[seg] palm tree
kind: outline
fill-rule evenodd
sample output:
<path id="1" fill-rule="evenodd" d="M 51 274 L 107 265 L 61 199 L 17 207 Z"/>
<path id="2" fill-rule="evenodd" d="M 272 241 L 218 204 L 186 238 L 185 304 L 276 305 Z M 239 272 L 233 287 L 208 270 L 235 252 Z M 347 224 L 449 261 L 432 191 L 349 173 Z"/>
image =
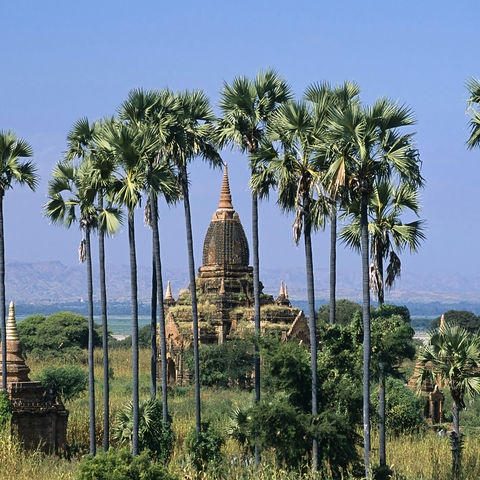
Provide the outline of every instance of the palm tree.
<path id="1" fill-rule="evenodd" d="M 420 357 L 421 366 L 418 382 L 419 389 L 426 379 L 430 378 L 435 382 L 440 378 L 450 390 L 453 401 L 452 411 L 453 421 L 452 448 L 452 472 L 455 479 L 459 469 L 460 454 L 459 443 L 460 433 L 459 418 L 460 412 L 465 406 L 465 398 L 472 398 L 480 393 L 480 380 L 478 373 L 480 366 L 480 337 L 467 331 L 461 327 L 444 324 L 438 330 L 431 334 L 427 344 L 421 352 Z M 426 367 L 429 362 L 432 368 Z"/>
<path id="2" fill-rule="evenodd" d="M 161 192 L 168 203 L 172 203 L 178 199 L 178 192 L 161 191 L 160 186 L 156 182 L 155 168 L 164 157 L 164 151 L 171 124 L 173 120 L 172 112 L 176 110 L 176 102 L 172 93 L 167 88 L 159 92 L 153 91 L 145 91 L 140 89 L 131 91 L 127 100 L 122 104 L 121 118 L 138 126 L 143 125 L 153 130 L 159 139 L 158 149 L 147 161 L 145 165 L 147 171 L 146 178 L 148 197 L 145 213 L 145 222 L 152 230 L 152 304 L 151 339 L 151 397 L 155 399 L 156 393 L 157 341 L 156 336 L 157 323 L 156 318 L 156 309 L 158 304 L 162 372 L 162 400 L 163 422 L 168 423 L 166 349 L 165 322 L 163 299 L 163 282 L 161 264 L 158 218 L 158 196 Z"/>
<path id="3" fill-rule="evenodd" d="M 94 189 L 88 187 L 92 173 L 91 164 L 86 158 L 79 166 L 75 166 L 71 161 L 66 161 L 57 163 L 49 183 L 48 195 L 49 200 L 44 207 L 45 215 L 55 224 L 60 224 L 69 228 L 74 222 L 78 220 L 82 234 L 82 239 L 79 249 L 79 261 L 87 263 L 88 311 L 88 323 L 89 327 L 88 342 L 89 388 L 90 427 L 90 453 L 93 457 L 96 453 L 95 430 L 95 410 L 93 345 L 93 332 L 94 328 L 93 311 L 93 293 L 92 270 L 90 237 L 91 231 L 97 227 L 99 222 L 99 213 L 94 203 L 96 193 Z M 109 218 L 106 223 L 112 227 L 112 232 L 117 229 L 119 220 L 116 211 L 106 209 L 100 213 Z"/>
<path id="4" fill-rule="evenodd" d="M 13 132 L 0 130 L 0 135 L 0 301 L 2 356 L 2 390 L 6 390 L 7 369 L 6 366 L 6 322 L 5 317 L 6 313 L 5 298 L 5 258 L 4 235 L 3 208 L 3 203 L 5 194 L 8 189 L 12 188 L 15 182 L 21 185 L 25 184 L 34 191 L 38 182 L 38 178 L 35 165 L 31 161 L 19 162 L 19 158 L 27 158 L 33 156 L 33 151 L 28 142 L 23 139 L 17 138 Z"/>
<path id="5" fill-rule="evenodd" d="M 480 146 L 480 111 L 477 109 L 480 104 L 480 80 L 473 78 L 471 78 L 467 81 L 466 86 L 470 96 L 467 102 L 468 110 L 471 116 L 471 119 L 469 123 L 470 129 L 470 136 L 467 142 L 467 147 L 470 149 Z"/>
<path id="6" fill-rule="evenodd" d="M 368 200 L 368 225 L 370 245 L 370 253 L 372 261 L 370 267 L 370 288 L 378 297 L 379 306 L 383 305 L 385 287 L 392 288 L 394 282 L 401 272 L 401 263 L 398 253 L 408 247 L 411 253 L 416 253 L 421 243 L 425 238 L 423 220 L 417 220 L 404 224 L 401 219 L 401 214 L 408 210 L 418 216 L 420 209 L 418 189 L 408 184 L 401 184 L 396 187 L 393 182 L 383 179 L 374 184 Z M 351 218 L 351 223 L 344 227 L 339 236 L 344 243 L 355 250 L 360 251 L 360 206 L 358 199 L 351 202 L 346 213 Z M 389 263 L 386 270 L 387 275 L 384 279 L 384 262 L 389 258 Z"/>
<path id="7" fill-rule="evenodd" d="M 132 320 L 132 341 L 133 425 L 132 450 L 134 455 L 138 454 L 139 394 L 138 345 L 138 307 L 137 284 L 137 270 L 135 238 L 134 212 L 141 200 L 142 193 L 147 187 L 147 170 L 146 165 L 149 159 L 159 150 L 159 140 L 154 131 L 145 125 L 137 125 L 133 123 L 107 122 L 97 137 L 97 143 L 104 152 L 115 158 L 121 170 L 115 182 L 114 189 L 114 199 L 118 204 L 126 207 L 128 214 L 128 226 L 130 257 L 130 269 Z M 149 174 L 156 176 L 156 180 L 163 190 L 175 189 L 175 184 L 169 168 L 164 164 L 157 164 Z"/>
<path id="8" fill-rule="evenodd" d="M 217 138 L 221 146 L 228 144 L 236 146 L 243 152 L 247 152 L 250 156 L 258 151 L 259 146 L 265 139 L 268 122 L 272 115 L 277 109 L 279 105 L 291 99 L 290 87 L 272 70 L 268 70 L 257 75 L 254 81 L 244 77 L 236 77 L 231 84 L 225 83 L 221 93 L 220 107 L 222 114 L 222 118 L 219 122 L 217 132 Z M 266 195 L 269 191 L 264 189 L 258 193 L 252 190 L 252 240 L 254 295 L 254 308 L 255 334 L 260 336 L 260 303 L 258 235 L 258 196 Z M 255 343 L 254 369 L 255 383 L 255 402 L 258 403 L 260 399 L 260 361 L 257 341 Z M 250 157 L 251 176 L 255 176 L 257 167 Z M 256 462 L 258 465 L 258 448 L 255 449 Z"/>
<path id="9" fill-rule="evenodd" d="M 77 158 L 90 161 L 90 175 L 82 178 L 88 183 L 83 187 L 91 189 L 96 193 L 99 216 L 98 229 L 99 251 L 100 291 L 102 323 L 102 339 L 104 386 L 104 452 L 109 449 L 110 426 L 109 389 L 108 329 L 105 263 L 105 234 L 113 234 L 116 227 L 108 221 L 113 218 L 120 219 L 120 212 L 116 211 L 113 217 L 107 213 L 112 209 L 104 210 L 104 200 L 111 190 L 114 177 L 115 162 L 107 156 L 103 155 L 97 148 L 95 142 L 95 137 L 101 129 L 101 122 L 90 123 L 87 118 L 82 118 L 75 123 L 67 137 L 68 149 L 66 153 L 67 160 L 71 161 Z"/>
<path id="10" fill-rule="evenodd" d="M 293 229 L 294 240 L 298 244 L 303 230 L 306 265 L 311 359 L 312 383 L 312 417 L 316 417 L 318 413 L 317 388 L 317 344 L 314 290 L 313 264 L 311 240 L 312 227 L 319 225 L 326 211 L 327 202 L 319 187 L 321 173 L 324 168 L 322 157 L 318 155 L 316 148 L 316 139 L 321 137 L 324 130 L 328 111 L 327 96 L 323 102 L 311 105 L 304 102 L 291 102 L 281 105 L 271 119 L 269 126 L 269 138 L 272 143 L 263 145 L 256 156 L 268 164 L 275 177 L 275 183 L 278 190 L 278 204 L 284 211 L 292 211 L 296 214 Z M 318 467 L 318 441 L 314 435 L 313 442 L 313 467 L 315 471 Z"/>
<path id="11" fill-rule="evenodd" d="M 195 400 L 196 412 L 196 433 L 201 434 L 200 389 L 198 345 L 198 320 L 194 257 L 193 252 L 193 241 L 189 195 L 187 166 L 195 157 L 201 157 L 213 167 L 220 166 L 222 162 L 221 158 L 217 152 L 212 137 L 214 116 L 207 96 L 201 91 L 187 91 L 175 95 L 178 103 L 178 109 L 175 114 L 174 123 L 166 145 L 165 152 L 166 158 L 178 169 L 178 178 L 182 191 L 185 216 L 189 271 L 190 288 L 192 307 L 194 361 Z"/>
<path id="12" fill-rule="evenodd" d="M 393 173 L 397 173 L 401 179 L 412 184 L 420 184 L 422 179 L 419 170 L 418 156 L 412 144 L 411 134 L 401 134 L 397 129 L 414 124 L 413 115 L 408 107 L 401 106 L 385 98 L 379 100 L 371 107 L 363 107 L 354 101 L 344 109 L 334 108 L 329 127 L 329 133 L 335 152 L 334 160 L 327 173 L 333 188 L 347 185 L 353 197 L 357 195 L 360 206 L 360 239 L 362 259 L 363 321 L 364 338 L 363 347 L 363 409 L 365 474 L 369 479 L 370 451 L 370 411 L 369 407 L 370 385 L 370 302 L 369 271 L 368 200 L 376 178 L 387 178 Z"/>

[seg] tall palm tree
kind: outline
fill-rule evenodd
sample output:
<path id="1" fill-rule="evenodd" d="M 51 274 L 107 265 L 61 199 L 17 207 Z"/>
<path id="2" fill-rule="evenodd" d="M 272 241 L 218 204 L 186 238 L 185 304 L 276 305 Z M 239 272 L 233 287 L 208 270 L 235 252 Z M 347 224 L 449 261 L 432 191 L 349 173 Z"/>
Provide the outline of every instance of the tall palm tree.
<path id="1" fill-rule="evenodd" d="M 452 412 L 453 420 L 452 451 L 452 472 L 455 479 L 458 472 L 460 456 L 459 445 L 460 429 L 459 420 L 460 412 L 465 406 L 465 399 L 480 394 L 480 379 L 477 374 L 480 367 L 480 337 L 467 331 L 462 327 L 445 324 L 430 336 L 427 344 L 422 350 L 419 358 L 422 365 L 418 379 L 418 388 L 428 378 L 436 382 L 439 376 L 449 389 L 453 400 Z M 426 367 L 427 363 L 431 364 L 432 368 Z"/>
<path id="2" fill-rule="evenodd" d="M 188 165 L 194 158 L 201 157 L 213 167 L 219 166 L 223 163 L 216 149 L 212 137 L 214 116 L 207 96 L 201 91 L 186 91 L 175 95 L 178 103 L 178 109 L 175 114 L 174 123 L 166 145 L 165 152 L 166 158 L 178 169 L 178 179 L 181 187 L 184 206 L 188 256 L 190 288 L 192 307 L 194 362 L 195 399 L 196 415 L 196 431 L 199 435 L 201 431 L 200 388 L 198 346 L 199 342 L 198 335 L 198 318 L 195 273 L 195 267 L 193 251 L 193 239 L 191 223 L 191 213 L 189 195 Z"/>
<path id="3" fill-rule="evenodd" d="M 306 266 L 311 358 L 312 384 L 312 416 L 316 417 L 318 413 L 317 388 L 317 344 L 314 290 L 313 264 L 311 240 L 312 226 L 320 224 L 319 219 L 324 218 L 326 199 L 320 189 L 321 173 L 325 166 L 316 149 L 317 138 L 321 137 L 325 128 L 328 111 L 328 100 L 326 95 L 324 101 L 311 105 L 304 102 L 291 102 L 281 105 L 271 119 L 268 130 L 271 143 L 263 145 L 257 156 L 268 164 L 275 177 L 275 183 L 278 190 L 278 204 L 284 211 L 292 211 L 296 214 L 293 229 L 294 240 L 298 244 L 303 231 Z M 318 468 L 318 441 L 314 435 L 312 447 L 314 471 Z"/>
<path id="4" fill-rule="evenodd" d="M 172 113 L 176 112 L 177 103 L 172 92 L 165 88 L 161 92 L 138 89 L 130 92 L 128 98 L 122 105 L 120 113 L 121 118 L 138 126 L 143 125 L 155 132 L 159 141 L 158 151 L 148 159 L 145 165 L 147 172 L 146 178 L 148 199 L 145 211 L 145 222 L 152 230 L 152 310 L 151 333 L 151 395 L 153 399 L 156 395 L 157 341 L 156 336 L 157 323 L 156 314 L 158 305 L 162 375 L 162 391 L 163 421 L 168 423 L 167 388 L 165 318 L 163 300 L 163 287 L 158 220 L 158 194 L 162 194 L 168 203 L 172 203 L 178 199 L 178 192 L 160 191 L 160 185 L 156 185 L 155 166 L 165 158 L 164 150 L 174 117 Z"/>
<path id="5" fill-rule="evenodd" d="M 407 209 L 418 216 L 420 208 L 418 189 L 411 185 L 403 183 L 396 187 L 393 182 L 383 179 L 375 182 L 368 200 L 368 227 L 370 238 L 370 251 L 372 261 L 370 265 L 370 288 L 377 295 L 380 308 L 384 303 L 385 284 L 390 289 L 396 277 L 400 275 L 401 263 L 397 253 L 408 247 L 412 253 L 417 252 L 421 242 L 425 239 L 422 219 L 403 224 L 401 216 Z M 348 207 L 347 212 L 352 221 L 340 233 L 341 240 L 347 245 L 360 252 L 360 206 L 358 200 L 353 200 Z M 379 414 L 380 418 L 379 427 L 380 466 L 386 465 L 385 406 L 385 362 L 379 361 Z M 389 257 L 386 280 L 384 280 L 384 262 Z"/>
<path id="6" fill-rule="evenodd" d="M 344 204 L 348 199 L 348 191 L 344 188 L 339 188 L 334 184 L 332 189 L 327 189 L 331 201 L 331 207 L 328 216 L 330 220 L 330 279 L 329 324 L 334 324 L 336 315 L 336 254 L 337 232 L 337 224 L 338 204 Z M 336 109 L 341 110 L 345 109 L 352 102 L 358 102 L 358 96 L 360 92 L 359 86 L 355 83 L 350 81 L 346 81 L 341 85 L 337 85 L 332 88 L 328 82 L 316 83 L 309 86 L 305 93 L 305 98 L 312 103 L 323 102 L 326 96 L 329 98 L 329 104 L 334 105 Z M 331 144 L 331 138 L 327 135 L 322 135 L 322 137 L 317 139 L 320 149 L 330 162 L 335 154 L 334 145 Z"/>
<path id="7" fill-rule="evenodd" d="M 99 215 L 98 228 L 99 254 L 100 288 L 102 327 L 102 339 L 104 386 L 104 452 L 109 449 L 110 428 L 109 387 L 108 327 L 106 282 L 105 265 L 105 235 L 115 233 L 116 226 L 110 223 L 110 219 L 120 219 L 120 212 L 116 211 L 113 218 L 108 213 L 112 209 L 104 210 L 104 201 L 111 189 L 114 177 L 115 162 L 96 148 L 95 137 L 101 129 L 101 122 L 89 122 L 87 118 L 83 118 L 75 122 L 67 137 L 68 148 L 66 154 L 67 160 L 71 161 L 77 158 L 90 161 L 90 175 L 82 178 L 87 182 L 84 188 L 92 189 L 96 194 Z"/>
<path id="8" fill-rule="evenodd" d="M 263 73 L 259 73 L 253 81 L 245 77 L 235 77 L 231 84 L 224 83 L 221 93 L 220 108 L 222 113 L 222 117 L 218 124 L 217 138 L 221 146 L 228 144 L 235 146 L 243 152 L 247 152 L 250 156 L 258 151 L 259 146 L 265 139 L 268 122 L 272 115 L 277 109 L 279 105 L 291 99 L 291 91 L 286 82 L 273 70 L 268 70 Z M 255 334 L 260 336 L 260 294 L 259 277 L 258 196 L 268 193 L 264 190 L 259 192 L 252 191 L 252 243 L 253 265 Z M 254 369 L 255 383 L 255 402 L 258 403 L 260 399 L 260 361 L 257 341 L 255 343 Z M 257 167 L 250 157 L 251 177 L 256 174 Z M 256 460 L 257 465 L 259 460 L 258 448 L 255 446 Z"/>
<path id="9" fill-rule="evenodd" d="M 3 208 L 3 203 L 5 194 L 8 189 L 13 188 L 13 184 L 17 183 L 21 185 L 26 185 L 34 191 L 38 182 L 38 178 L 35 165 L 31 161 L 22 162 L 18 160 L 21 158 L 33 157 L 33 150 L 27 141 L 23 139 L 17 138 L 13 132 L 0 130 L 0 134 L 0 302 L 1 328 L 2 356 L 2 390 L 6 389 L 7 370 L 6 365 L 6 322 L 5 317 L 6 313 L 5 300 L 5 258 L 4 235 Z"/>
<path id="10" fill-rule="evenodd" d="M 360 204 L 360 239 L 362 260 L 363 322 L 364 337 L 363 342 L 363 411 L 365 476 L 370 479 L 370 411 L 369 407 L 370 385 L 370 307 L 369 262 L 368 207 L 368 199 L 377 178 L 387 178 L 395 172 L 403 180 L 413 184 L 422 183 L 417 153 L 412 144 L 412 134 L 401 134 L 398 129 L 414 124 L 414 118 L 410 109 L 384 98 L 379 100 L 371 107 L 363 107 L 357 102 L 352 103 L 345 109 L 334 108 L 329 127 L 329 134 L 335 149 L 335 156 L 327 174 L 333 187 L 347 186 L 353 196 L 357 196 Z"/>
<path id="11" fill-rule="evenodd" d="M 132 448 L 134 456 L 138 454 L 139 395 L 138 332 L 137 262 L 136 257 L 134 212 L 141 200 L 142 193 L 147 187 L 147 173 L 146 165 L 148 161 L 158 150 L 159 140 L 154 131 L 145 125 L 137 125 L 133 123 L 107 122 L 97 137 L 97 143 L 104 152 L 115 158 L 121 170 L 115 182 L 114 189 L 114 199 L 118 204 L 126 207 L 128 215 L 128 225 L 130 260 L 131 301 L 132 309 L 132 343 L 133 425 Z M 157 164 L 150 174 L 155 176 L 159 185 L 161 184 L 163 190 L 175 189 L 175 183 L 170 171 L 165 164 Z"/>
<path id="12" fill-rule="evenodd" d="M 48 195 L 49 199 L 44 208 L 44 214 L 55 224 L 60 224 L 69 227 L 78 220 L 82 234 L 82 239 L 79 249 L 79 259 L 82 263 L 86 261 L 87 267 L 88 311 L 88 349 L 89 383 L 90 433 L 90 453 L 93 457 L 96 453 L 95 430 L 95 398 L 94 389 L 93 332 L 94 328 L 93 311 L 93 291 L 92 270 L 90 237 L 91 231 L 97 227 L 99 222 L 99 214 L 109 217 L 106 223 L 112 227 L 112 231 L 117 230 L 119 218 L 115 210 L 106 209 L 99 213 L 94 202 L 96 194 L 95 190 L 89 187 L 89 180 L 92 174 L 91 163 L 85 158 L 79 166 L 74 165 L 71 161 L 58 162 L 52 173 L 52 178 L 49 182 Z"/>

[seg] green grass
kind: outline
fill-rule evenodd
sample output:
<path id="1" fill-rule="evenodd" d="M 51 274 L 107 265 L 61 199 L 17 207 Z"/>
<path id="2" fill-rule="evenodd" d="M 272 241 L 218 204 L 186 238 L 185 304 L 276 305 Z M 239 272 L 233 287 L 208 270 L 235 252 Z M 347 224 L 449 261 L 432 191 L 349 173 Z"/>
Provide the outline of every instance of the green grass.
<path id="1" fill-rule="evenodd" d="M 173 426 L 176 436 L 176 444 L 169 468 L 181 479 L 201 478 L 211 480 L 221 479 L 244 480 L 255 479 L 262 480 L 271 479 L 286 480 L 314 478 L 308 470 L 304 473 L 286 471 L 282 466 L 275 464 L 273 452 L 263 452 L 263 462 L 258 471 L 244 463 L 240 447 L 233 440 L 228 438 L 223 449 L 224 460 L 221 466 L 210 470 L 197 477 L 185 454 L 184 439 L 195 423 L 194 392 L 192 387 L 177 387 L 169 390 L 169 405 L 173 418 Z M 0 432 L 0 480 L 61 479 L 74 479 L 80 455 L 88 453 L 89 439 L 88 395 L 87 391 L 65 405 L 70 411 L 67 435 L 70 450 L 74 455 L 72 460 L 45 455 L 39 452 L 24 453 L 17 443 L 4 432 Z M 429 431 L 425 435 L 390 437 L 387 442 L 387 461 L 393 468 L 396 480 L 443 480 L 449 477 L 451 454 L 448 439 Z M 253 401 L 253 394 L 244 391 L 202 388 L 202 418 L 213 422 L 220 431 L 224 432 L 230 413 L 235 406 L 245 405 Z M 131 398 L 131 350 L 112 350 L 110 357 L 115 377 L 111 382 L 111 419 Z M 480 401 L 476 401 L 462 416 L 466 435 L 463 459 L 464 480 L 480 478 L 480 460 L 477 455 L 480 450 L 480 436 L 476 434 L 480 409 Z M 96 437 L 99 451 L 103 441 L 103 375 L 100 351 L 95 351 L 96 398 Z M 149 350 L 140 350 L 140 396 L 142 400 L 149 397 L 150 387 L 149 369 L 150 355 Z M 34 379 L 47 364 L 41 361 L 31 362 L 27 361 L 32 370 L 30 377 Z M 372 461 L 378 463 L 377 439 L 374 434 L 373 442 Z M 328 465 L 317 478 L 328 479 Z M 83 361 L 80 366 L 87 368 Z"/>

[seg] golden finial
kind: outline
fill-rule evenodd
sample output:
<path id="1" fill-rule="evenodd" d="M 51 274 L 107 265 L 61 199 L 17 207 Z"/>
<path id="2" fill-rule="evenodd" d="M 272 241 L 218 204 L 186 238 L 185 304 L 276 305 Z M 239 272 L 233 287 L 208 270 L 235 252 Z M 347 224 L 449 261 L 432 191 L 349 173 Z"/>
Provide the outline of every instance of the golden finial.
<path id="1" fill-rule="evenodd" d="M 230 191 L 228 175 L 228 171 L 227 162 L 224 165 L 224 173 L 219 205 L 217 210 L 228 210 L 233 211 L 234 209 L 232 204 L 232 200 Z"/>
<path id="2" fill-rule="evenodd" d="M 222 278 L 220 287 L 219 292 L 220 295 L 224 295 L 226 292 L 225 293 L 225 288 L 224 279 Z"/>
<path id="3" fill-rule="evenodd" d="M 6 327 L 6 341 L 10 340 L 19 341 L 19 337 L 16 324 L 15 317 L 14 303 L 12 300 L 9 305 L 9 312 L 8 319 Z"/>
<path id="4" fill-rule="evenodd" d="M 167 289 L 165 298 L 168 299 L 173 299 L 173 297 L 171 289 L 171 284 L 169 280 L 167 284 Z"/>
<path id="5" fill-rule="evenodd" d="M 284 296 L 285 292 L 284 294 L 284 284 L 282 279 L 279 292 L 278 297 L 280 297 Z"/>

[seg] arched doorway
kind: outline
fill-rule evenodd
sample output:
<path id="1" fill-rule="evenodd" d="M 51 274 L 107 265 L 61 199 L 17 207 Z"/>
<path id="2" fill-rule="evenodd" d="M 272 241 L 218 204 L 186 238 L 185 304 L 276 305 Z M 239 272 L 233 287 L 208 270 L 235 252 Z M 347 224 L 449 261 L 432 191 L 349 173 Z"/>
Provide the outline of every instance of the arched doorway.
<path id="1" fill-rule="evenodd" d="M 176 383 L 176 368 L 174 360 L 170 357 L 168 358 L 167 359 L 167 381 L 168 385 L 175 385 Z"/>

